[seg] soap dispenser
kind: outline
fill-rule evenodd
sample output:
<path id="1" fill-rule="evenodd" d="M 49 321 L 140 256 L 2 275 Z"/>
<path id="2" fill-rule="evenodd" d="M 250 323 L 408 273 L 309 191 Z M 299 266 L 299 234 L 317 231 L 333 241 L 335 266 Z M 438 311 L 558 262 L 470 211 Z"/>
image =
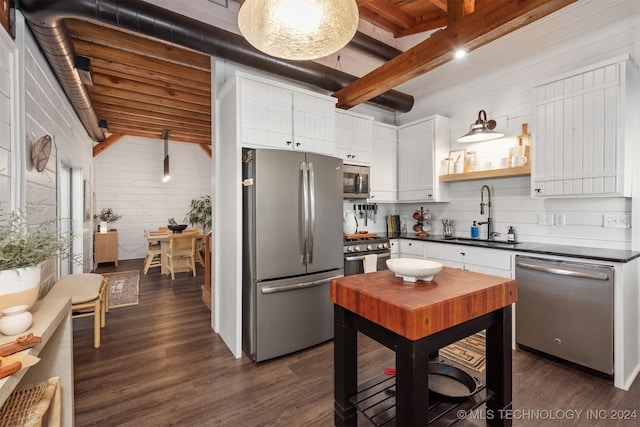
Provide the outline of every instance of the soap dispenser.
<path id="1" fill-rule="evenodd" d="M 473 225 L 471 227 L 471 238 L 475 238 L 474 239 L 479 237 L 479 228 L 475 221 L 473 221 Z"/>
<path id="2" fill-rule="evenodd" d="M 509 226 L 508 228 L 507 237 L 507 241 L 510 242 L 515 243 L 516 241 L 516 236 L 515 229 L 513 226 Z"/>

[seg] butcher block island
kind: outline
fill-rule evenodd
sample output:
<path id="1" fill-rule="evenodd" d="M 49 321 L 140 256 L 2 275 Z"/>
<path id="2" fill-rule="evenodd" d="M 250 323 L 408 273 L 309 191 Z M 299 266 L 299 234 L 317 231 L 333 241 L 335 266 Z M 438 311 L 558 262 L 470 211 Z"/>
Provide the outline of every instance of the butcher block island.
<path id="1" fill-rule="evenodd" d="M 511 304 L 517 302 L 517 282 L 512 279 L 445 267 L 429 282 L 405 282 L 388 270 L 333 279 L 330 286 L 330 297 L 334 305 L 334 377 L 335 425 L 358 425 L 358 410 L 375 425 L 448 425 L 464 418 L 460 411 L 469 411 L 486 402 L 486 418 L 489 425 L 511 426 L 512 383 L 511 336 Z M 430 402 L 427 368 L 439 349 L 481 330 L 486 330 L 486 383 L 468 397 Z M 396 356 L 395 377 L 386 376 L 359 384 L 357 376 L 357 332 L 361 332 L 395 352 Z"/>

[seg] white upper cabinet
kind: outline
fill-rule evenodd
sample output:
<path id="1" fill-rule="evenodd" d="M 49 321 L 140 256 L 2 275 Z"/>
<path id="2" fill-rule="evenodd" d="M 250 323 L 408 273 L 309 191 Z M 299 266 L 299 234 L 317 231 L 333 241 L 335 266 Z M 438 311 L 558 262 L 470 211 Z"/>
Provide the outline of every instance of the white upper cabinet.
<path id="1" fill-rule="evenodd" d="M 335 131 L 336 153 L 338 157 L 342 158 L 345 164 L 363 165 L 367 166 L 371 165 L 372 157 L 373 119 L 374 118 L 343 110 L 335 110 Z"/>
<path id="2" fill-rule="evenodd" d="M 372 156 L 370 180 L 370 200 L 374 202 L 393 202 L 397 201 L 397 126 L 373 122 Z"/>
<path id="3" fill-rule="evenodd" d="M 335 98 L 259 78 L 241 73 L 237 73 L 240 142 L 243 146 L 298 150 L 331 155 L 335 155 Z"/>
<path id="4" fill-rule="evenodd" d="M 533 97 L 534 127 L 533 132 L 532 197 L 576 197 L 631 196 L 631 171 L 630 128 L 636 119 L 633 100 L 636 76 L 636 66 L 626 58 L 617 59 L 574 72 L 534 88 Z"/>
<path id="5" fill-rule="evenodd" d="M 448 201 L 448 183 L 440 183 L 438 179 L 439 169 L 436 164 L 437 160 L 448 157 L 450 146 L 450 118 L 438 115 L 434 115 L 421 120 L 398 127 L 398 201 L 414 201 L 418 202 L 427 201 Z"/>

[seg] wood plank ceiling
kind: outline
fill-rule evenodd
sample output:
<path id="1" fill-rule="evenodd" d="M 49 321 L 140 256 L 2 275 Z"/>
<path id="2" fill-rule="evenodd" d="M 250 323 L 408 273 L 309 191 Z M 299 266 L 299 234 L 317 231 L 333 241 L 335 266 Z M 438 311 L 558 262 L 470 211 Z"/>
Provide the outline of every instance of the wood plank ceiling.
<path id="1" fill-rule="evenodd" d="M 77 54 L 90 59 L 93 83 L 89 90 L 98 118 L 107 122 L 110 138 L 94 148 L 94 156 L 124 135 L 147 137 L 161 139 L 164 130 L 171 130 L 169 140 L 198 144 L 211 155 L 211 92 L 209 56 L 160 41 L 101 25 L 73 19 L 65 19 Z M 335 94 L 340 107 L 349 108 L 420 75 L 450 60 L 452 41 L 472 50 L 565 6 L 574 0 L 357 0 L 361 18 L 397 37 L 433 31 L 431 37 L 371 72 Z"/>

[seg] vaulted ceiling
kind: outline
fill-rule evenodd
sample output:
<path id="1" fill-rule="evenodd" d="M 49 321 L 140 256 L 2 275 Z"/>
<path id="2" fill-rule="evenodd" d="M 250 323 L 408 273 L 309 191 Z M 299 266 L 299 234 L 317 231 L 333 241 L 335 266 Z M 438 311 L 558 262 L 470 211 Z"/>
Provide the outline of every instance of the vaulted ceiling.
<path id="1" fill-rule="evenodd" d="M 88 88 L 97 117 L 107 122 L 109 138 L 94 147 L 94 156 L 125 135 L 160 138 L 165 129 L 171 130 L 170 140 L 198 144 L 210 154 L 211 136 L 211 88 L 209 55 L 98 23 L 69 18 L 65 20 L 77 54 L 90 59 L 93 85 Z M 576 1 L 574 0 L 357 0 L 361 20 L 394 38 L 423 34 L 425 39 L 394 58 L 371 70 L 335 93 L 340 108 L 349 108 L 366 101 L 451 60 L 453 48 L 460 47 L 470 51 Z"/>

